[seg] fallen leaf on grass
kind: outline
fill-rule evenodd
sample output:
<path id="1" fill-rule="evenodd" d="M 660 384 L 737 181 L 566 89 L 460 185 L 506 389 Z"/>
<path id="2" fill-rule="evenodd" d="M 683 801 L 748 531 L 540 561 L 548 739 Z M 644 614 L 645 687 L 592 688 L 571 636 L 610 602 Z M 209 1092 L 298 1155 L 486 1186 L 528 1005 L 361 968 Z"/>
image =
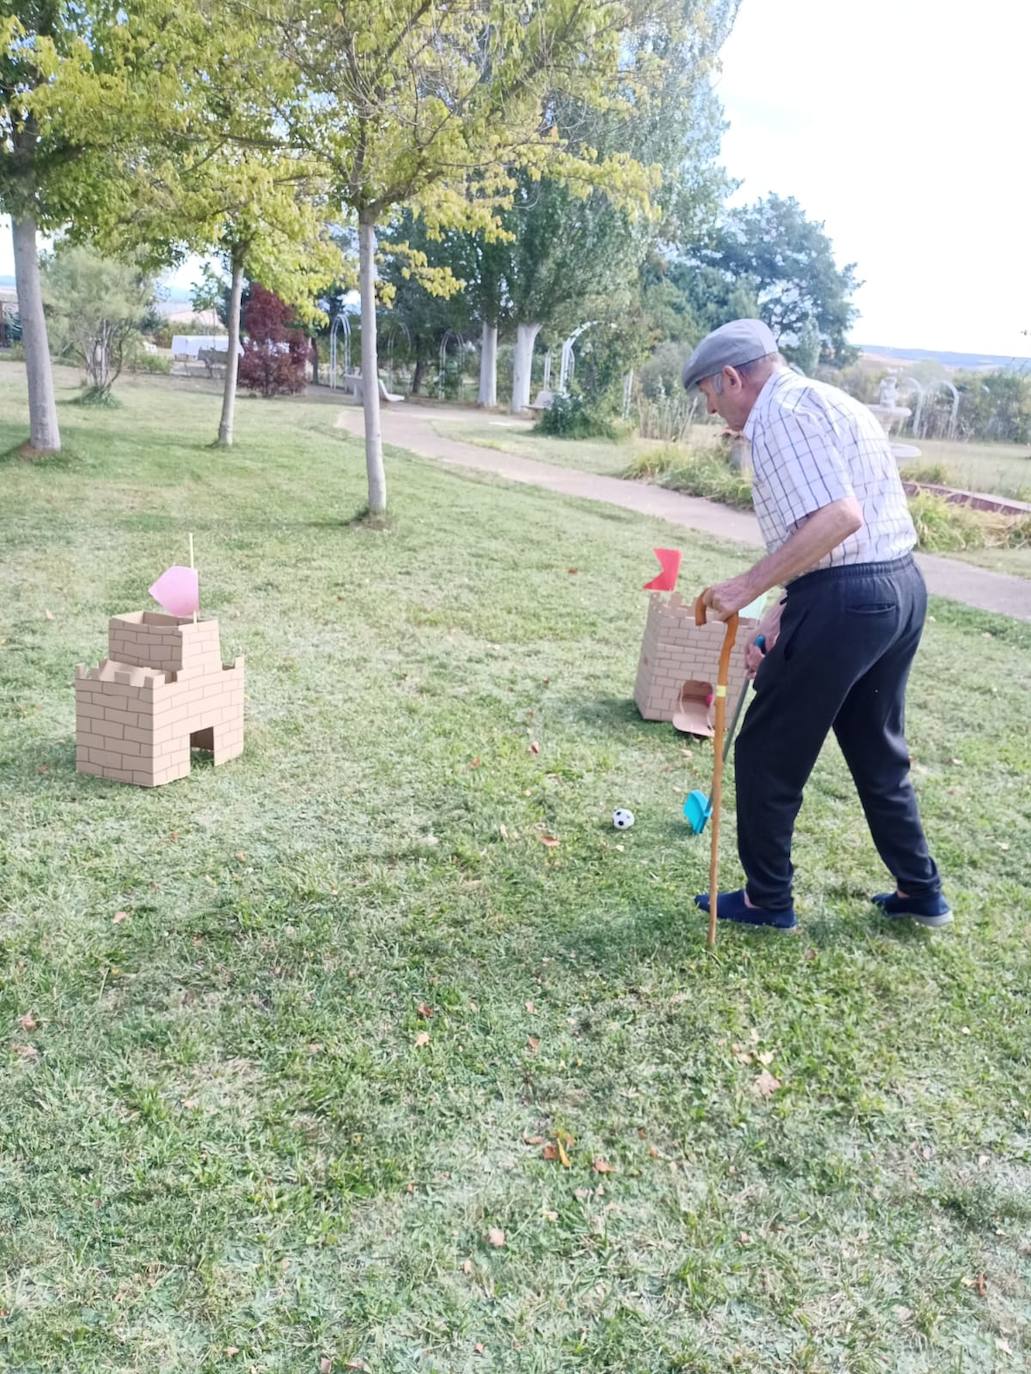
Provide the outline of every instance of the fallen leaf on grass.
<path id="1" fill-rule="evenodd" d="M 557 837 L 549 833 L 543 833 L 538 836 L 541 843 L 550 848 L 557 847 L 560 842 Z"/>
<path id="2" fill-rule="evenodd" d="M 525 1144 L 532 1146 L 536 1146 L 543 1145 L 545 1142 L 544 1137 L 537 1135 L 524 1135 L 523 1139 Z"/>
<path id="3" fill-rule="evenodd" d="M 544 1210 L 543 1215 L 544 1219 L 550 1222 L 556 1222 L 558 1219 L 558 1212 L 551 1210 Z"/>
<path id="4" fill-rule="evenodd" d="M 545 1160 L 557 1160 L 565 1170 L 569 1168 L 570 1160 L 565 1148 L 566 1144 L 572 1145 L 573 1141 L 572 1135 L 566 1135 L 564 1131 L 560 1131 L 559 1136 L 565 1135 L 565 1141 L 561 1139 L 548 1140 L 547 1144 L 540 1153 Z"/>
<path id="5" fill-rule="evenodd" d="M 570 575 L 575 575 L 578 573 L 578 569 L 574 567 L 567 568 L 567 573 Z"/>
<path id="6" fill-rule="evenodd" d="M 481 767 L 482 762 L 480 757 L 478 756 L 471 759 L 468 765 L 469 769 L 477 769 Z"/>
<path id="7" fill-rule="evenodd" d="M 913 1314 L 912 1310 L 902 1305 L 897 1305 L 893 1307 L 893 1312 L 897 1320 L 901 1323 L 907 1322 L 912 1318 Z"/>
<path id="8" fill-rule="evenodd" d="M 357 1359 L 356 1360 L 348 1361 L 344 1368 L 351 1370 L 366 1371 L 369 1368 L 364 1361 Z M 322 1374 L 327 1374 L 327 1371 L 322 1371 Z"/>
<path id="9" fill-rule="evenodd" d="M 32 1031 L 37 1028 L 38 1024 L 31 1011 L 19 1018 L 19 1024 L 24 1031 Z"/>
<path id="10" fill-rule="evenodd" d="M 307 1046 L 307 1051 L 309 1055 L 318 1055 L 323 1049 L 323 1045 L 319 1042 L 309 1042 Z"/>
<path id="11" fill-rule="evenodd" d="M 555 1141 L 560 1162 L 564 1168 L 568 1168 L 572 1165 L 567 1151 L 574 1145 L 575 1141 L 574 1137 L 567 1131 L 560 1130 L 556 1134 Z"/>
<path id="12" fill-rule="evenodd" d="M 27 1061 L 36 1061 L 39 1057 L 39 1052 L 33 1045 L 24 1043 L 17 1043 L 11 1046 L 14 1054 Z"/>
<path id="13" fill-rule="evenodd" d="M 527 1000 L 524 1005 L 526 1010 L 529 1014 L 534 1015 L 536 1010 L 534 1002 L 531 1000 Z"/>
<path id="14" fill-rule="evenodd" d="M 769 1097 L 780 1088 L 781 1084 L 779 1080 L 765 1069 L 752 1083 L 752 1091 L 763 1097 Z"/>
<path id="15" fill-rule="evenodd" d="M 756 1057 L 759 1063 L 764 1066 L 769 1066 L 772 1062 L 775 1056 L 775 1051 L 766 1051 L 758 1054 Z"/>
<path id="16" fill-rule="evenodd" d="M 978 1273 L 975 1277 L 974 1283 L 977 1292 L 980 1297 L 985 1297 L 987 1293 L 987 1282 L 985 1273 Z"/>
<path id="17" fill-rule="evenodd" d="M 610 1174 L 614 1172 L 614 1167 L 608 1161 L 600 1157 L 593 1161 L 592 1166 L 593 1170 L 599 1174 Z"/>
<path id="18" fill-rule="evenodd" d="M 486 1353 L 486 1348 L 484 1344 L 477 1342 L 473 1348 L 475 1354 L 482 1355 Z"/>
<path id="19" fill-rule="evenodd" d="M 495 1227 L 489 1230 L 487 1236 L 488 1243 L 495 1248 L 501 1248 L 505 1246 L 506 1242 L 506 1236 L 504 1230 Z"/>
<path id="20" fill-rule="evenodd" d="M 462 1263 L 461 1268 L 463 1273 L 467 1275 L 472 1275 L 474 1266 L 470 1258 L 466 1258 Z"/>
<path id="21" fill-rule="evenodd" d="M 247 857 L 246 852 L 242 851 L 235 852 L 235 857 L 238 861 L 243 862 L 245 861 Z"/>
<path id="22" fill-rule="evenodd" d="M 753 1063 L 753 1058 L 752 1054 L 746 1047 L 739 1043 L 733 1043 L 731 1046 L 732 1055 L 740 1062 L 747 1065 Z"/>
<path id="23" fill-rule="evenodd" d="M 129 913 L 125 911 L 119 911 L 114 914 L 111 923 L 117 925 L 123 923 L 129 919 Z"/>
<path id="24" fill-rule="evenodd" d="M 997 1349 L 1009 1355 L 1013 1354 L 1012 1348 L 1005 1339 L 999 1337 L 995 1337 L 995 1345 Z"/>
<path id="25" fill-rule="evenodd" d="M 424 1001 L 419 1003 L 417 1009 L 417 1013 L 420 1018 L 428 1020 L 434 1015 L 434 1009 Z"/>
<path id="26" fill-rule="evenodd" d="M 499 833 L 502 839 L 508 840 L 508 828 L 503 824 L 499 824 Z"/>
<path id="27" fill-rule="evenodd" d="M 46 609 L 44 614 L 47 621 L 53 621 L 55 617 L 52 612 L 48 609 Z"/>
<path id="28" fill-rule="evenodd" d="M 536 1054 L 539 1049 L 541 1041 L 538 1037 L 528 1036 L 527 1043 L 527 1047 L 532 1054 Z"/>
<path id="29" fill-rule="evenodd" d="M 332 1368 L 332 1360 L 328 1357 L 324 1357 L 320 1359 L 319 1368 L 320 1374 L 331 1374 Z"/>
<path id="30" fill-rule="evenodd" d="M 530 754 L 539 755 L 541 750 L 540 744 L 536 741 L 532 741 L 529 746 Z"/>
<path id="31" fill-rule="evenodd" d="M 230 1358 L 235 1357 L 239 1352 L 240 1348 L 235 1346 L 230 1346 L 225 1348 L 225 1355 Z"/>
<path id="32" fill-rule="evenodd" d="M 414 1047 L 418 1048 L 422 1048 L 426 1046 L 430 1043 L 430 1036 L 428 1032 L 423 1031 L 416 1036 L 414 1042 Z"/>

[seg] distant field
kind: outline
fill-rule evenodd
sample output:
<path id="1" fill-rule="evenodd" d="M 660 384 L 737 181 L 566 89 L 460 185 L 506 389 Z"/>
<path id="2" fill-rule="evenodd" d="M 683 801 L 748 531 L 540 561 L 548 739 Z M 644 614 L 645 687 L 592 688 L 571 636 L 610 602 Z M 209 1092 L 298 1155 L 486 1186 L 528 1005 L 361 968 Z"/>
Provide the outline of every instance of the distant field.
<path id="1" fill-rule="evenodd" d="M 917 442 L 922 457 L 902 463 L 902 473 L 940 463 L 946 468 L 951 479 L 948 484 L 1006 497 L 1031 501 L 1031 446 L 922 439 Z"/>

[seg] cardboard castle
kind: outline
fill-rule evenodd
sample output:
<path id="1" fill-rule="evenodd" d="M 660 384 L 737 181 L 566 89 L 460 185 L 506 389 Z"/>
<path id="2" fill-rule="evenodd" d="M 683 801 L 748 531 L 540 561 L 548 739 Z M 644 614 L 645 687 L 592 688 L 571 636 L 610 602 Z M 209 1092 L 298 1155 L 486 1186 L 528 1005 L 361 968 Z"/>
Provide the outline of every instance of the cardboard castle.
<path id="1" fill-rule="evenodd" d="M 706 738 L 713 735 L 713 699 L 719 657 L 726 627 L 721 621 L 711 621 L 702 626 L 696 625 L 693 604 L 685 604 L 675 590 L 667 599 L 655 590 L 651 594 L 634 690 L 634 700 L 644 720 L 670 721 L 677 730 Z M 728 692 L 731 701 L 740 692 L 745 680 L 743 645 L 758 632 L 758 619 L 741 617 L 737 648 L 731 657 Z"/>
<path id="2" fill-rule="evenodd" d="M 88 672 L 82 664 L 76 668 L 76 771 L 147 787 L 158 786 L 190 774 L 192 747 L 211 751 L 216 766 L 240 755 L 243 749 L 244 661 L 241 656 L 231 665 L 222 664 L 218 621 L 140 611 L 114 617 L 109 621 L 109 657 Z"/>

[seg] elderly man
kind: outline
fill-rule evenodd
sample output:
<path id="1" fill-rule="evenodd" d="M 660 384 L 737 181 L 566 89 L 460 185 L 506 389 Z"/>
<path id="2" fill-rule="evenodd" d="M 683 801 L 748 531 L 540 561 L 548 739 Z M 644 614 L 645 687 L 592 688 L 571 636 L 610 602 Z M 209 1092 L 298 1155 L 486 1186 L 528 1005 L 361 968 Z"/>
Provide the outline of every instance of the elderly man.
<path id="1" fill-rule="evenodd" d="M 938 927 L 951 920 L 935 864 L 929 853 L 909 775 L 909 759 L 903 732 L 906 682 L 926 617 L 926 587 L 912 556 L 915 533 L 888 440 L 870 410 L 834 387 L 799 376 L 786 366 L 770 330 L 759 320 L 737 320 L 714 331 L 699 344 L 684 368 L 684 388 L 700 387 L 709 408 L 751 443 L 754 506 L 768 554 L 749 570 L 706 591 L 706 602 L 723 620 L 778 584 L 786 594 L 763 618 L 764 656 L 753 643 L 746 647 L 747 668 L 755 675 L 755 694 L 735 749 L 738 845 L 746 886 L 718 896 L 718 918 L 788 931 L 797 925 L 792 899 L 791 839 L 806 782 L 829 731 L 833 729 L 854 780 L 877 850 L 896 882 L 896 890 L 872 898 L 886 916 Z M 707 895 L 695 900 L 708 911 Z"/>

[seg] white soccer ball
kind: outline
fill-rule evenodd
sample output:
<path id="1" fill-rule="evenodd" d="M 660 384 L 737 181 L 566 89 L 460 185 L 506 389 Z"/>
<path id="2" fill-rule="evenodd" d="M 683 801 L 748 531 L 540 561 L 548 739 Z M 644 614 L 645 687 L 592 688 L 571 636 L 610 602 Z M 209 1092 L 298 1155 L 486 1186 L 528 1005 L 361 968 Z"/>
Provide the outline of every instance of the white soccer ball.
<path id="1" fill-rule="evenodd" d="M 626 830 L 633 826 L 635 820 L 634 815 L 629 809 L 618 808 L 613 812 L 612 823 L 617 830 Z"/>

